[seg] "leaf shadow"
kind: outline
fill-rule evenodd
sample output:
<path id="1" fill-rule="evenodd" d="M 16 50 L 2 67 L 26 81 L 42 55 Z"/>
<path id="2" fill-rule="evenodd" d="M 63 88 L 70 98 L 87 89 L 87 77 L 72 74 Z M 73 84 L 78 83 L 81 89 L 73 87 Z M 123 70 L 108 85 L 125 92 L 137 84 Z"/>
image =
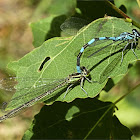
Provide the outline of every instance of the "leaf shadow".
<path id="1" fill-rule="evenodd" d="M 52 20 L 50 29 L 46 35 L 45 39 L 46 38 L 45 40 L 52 39 L 50 38 L 56 37 L 60 37 L 61 31 L 60 27 L 61 25 L 66 19 L 67 18 L 66 15 L 61 15 L 56 17 Z"/>
<path id="2" fill-rule="evenodd" d="M 32 139 L 63 139 L 83 139 L 94 126 L 95 126 L 94 130 L 93 131 L 88 137 L 88 138 L 93 139 L 109 139 L 111 134 L 113 134 L 113 138 L 117 137 L 121 139 L 122 138 L 130 138 L 132 134 L 128 128 L 122 125 L 119 121 L 116 116 L 113 116 L 114 108 L 113 106 L 108 112 L 106 112 L 112 104 L 111 102 L 103 102 L 97 99 L 98 98 L 90 99 L 92 98 L 88 98 L 86 99 L 77 99 L 70 103 L 55 102 L 52 106 L 44 106 L 41 110 L 39 114 L 35 116 L 35 120 L 33 121 L 32 128 L 29 129 L 27 135 L 25 132 L 24 138 L 25 136 L 26 138 L 28 134 Z M 120 128 L 123 132 L 121 135 L 115 135 L 116 133 L 120 131 L 115 131 L 114 124 Z M 104 116 L 100 121 L 100 119 L 104 114 Z"/>

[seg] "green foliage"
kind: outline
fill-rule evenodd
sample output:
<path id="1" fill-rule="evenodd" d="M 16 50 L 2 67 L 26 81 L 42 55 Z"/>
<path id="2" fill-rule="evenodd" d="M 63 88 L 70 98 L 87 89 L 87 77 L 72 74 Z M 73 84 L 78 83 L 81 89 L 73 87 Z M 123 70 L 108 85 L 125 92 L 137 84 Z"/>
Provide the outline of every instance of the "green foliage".
<path id="1" fill-rule="evenodd" d="M 88 139 L 110 139 L 110 137 L 113 139 L 129 139 L 132 135 L 131 131 L 127 128 L 121 124 L 115 115 L 113 117 L 112 113 L 114 112 L 114 105 L 110 102 L 103 102 L 96 99 L 96 98 L 92 99 L 88 98 L 89 99 L 78 99 L 69 104 L 66 103 L 56 102 L 51 106 L 44 106 L 41 110 L 39 114 L 35 116 L 35 120 L 30 129 L 26 131 L 25 135 L 23 136 L 23 140 L 32 139 L 83 139 L 87 137 L 88 135 Z M 90 132 L 92 129 L 93 133 Z"/>
<path id="2" fill-rule="evenodd" d="M 139 9 L 139 4 L 138 6 L 137 0 L 133 1 L 135 0 L 122 0 L 124 1 L 120 0 L 113 0 L 115 1 L 115 5 L 119 8 L 126 12 L 127 10 L 127 15 L 131 17 L 131 19 L 132 17 L 134 21 L 135 20 L 139 22 L 140 20 L 138 15 L 136 15 L 137 13 L 138 12 L 134 13 L 132 12 L 135 12 L 134 9 Z"/>
<path id="3" fill-rule="evenodd" d="M 83 88 L 87 92 L 89 97 L 95 99 L 83 99 L 88 97 L 81 89 L 79 83 L 71 88 L 65 98 L 63 98 L 67 89 L 67 86 L 56 91 L 47 97 L 42 99 L 41 102 L 45 101 L 48 104 L 56 103 L 48 107 L 43 107 L 40 113 L 35 117 L 35 121 L 31 125 L 30 129 L 26 131 L 23 139 L 30 139 L 31 137 L 35 139 L 40 138 L 46 138 L 50 139 L 53 138 L 62 139 L 66 138 L 81 139 L 85 138 L 96 139 L 129 139 L 132 135 L 129 129 L 122 125 L 114 114 L 114 103 L 102 102 L 93 97 L 97 96 L 103 90 L 107 82 L 109 76 L 114 80 L 110 81 L 114 84 L 105 88 L 107 92 L 111 88 L 127 74 L 128 70 L 129 64 L 135 62 L 136 58 L 130 48 L 127 48 L 124 54 L 123 62 L 121 65 L 122 51 L 126 43 L 123 43 L 119 45 L 114 44 L 91 57 L 87 58 L 90 55 L 111 42 L 112 41 L 105 41 L 100 44 L 87 48 L 81 59 L 81 66 L 85 66 L 90 72 L 90 77 L 92 81 L 98 81 L 98 83 L 89 83 L 86 79 Z M 81 48 L 82 46 L 93 38 L 102 37 L 118 36 L 123 32 L 131 32 L 134 27 L 131 23 L 127 23 L 122 19 L 115 17 L 109 17 L 99 18 L 104 13 L 99 13 L 98 19 L 92 22 L 78 31 L 78 32 L 75 36 L 67 37 L 59 37 L 61 33 L 59 28 L 61 24 L 69 14 L 75 7 L 76 3 L 73 0 L 72 6 L 68 6 L 72 1 L 70 0 L 62 7 L 62 1 L 57 1 L 49 0 L 49 5 L 53 4 L 54 7 L 48 8 L 49 17 L 30 24 L 33 33 L 34 41 L 33 43 L 36 48 L 19 60 L 14 62 L 9 63 L 8 68 L 14 71 L 16 74 L 18 82 L 17 87 L 16 85 L 17 90 L 7 108 L 7 110 L 15 108 L 29 101 L 33 98 L 51 89 L 57 85 L 69 75 L 73 73 L 76 68 L 77 53 Z M 81 9 L 81 16 L 85 16 L 87 13 L 82 9 L 85 8 L 80 1 L 78 4 L 79 12 Z M 41 65 L 47 56 L 49 58 L 41 70 L 39 70 Z M 93 8 L 90 8 L 96 3 L 92 2 L 87 11 L 91 12 Z M 136 55 L 140 58 L 140 51 L 135 48 Z M 48 86 L 41 86 L 43 82 Z M 56 101 L 67 101 L 64 103 L 54 101 Z M 88 18 L 93 18 L 90 13 Z M 99 3 L 104 7 L 103 2 Z M 99 4 L 95 9 L 98 9 Z M 40 83 L 40 78 L 43 81 Z M 74 100 L 77 98 L 82 98 L 80 99 Z M 87 1 L 86 4 L 90 5 Z M 36 90 L 33 89 L 37 86 Z M 112 10 L 110 10 L 113 14 Z"/>
<path id="4" fill-rule="evenodd" d="M 36 90 L 37 91 L 32 92 L 32 88 L 33 87 L 38 85 L 38 81 L 40 78 L 55 79 L 59 79 L 66 78 L 68 75 L 73 73 L 74 68 L 76 68 L 76 60 L 75 51 L 79 50 L 79 46 L 83 46 L 87 42 L 94 37 L 105 36 L 113 36 L 120 33 L 125 31 L 130 32 L 132 28 L 130 23 L 126 23 L 121 19 L 110 17 L 102 18 L 94 21 L 78 32 L 77 35 L 72 37 L 56 38 L 51 39 L 43 43 L 41 46 L 25 56 L 17 62 L 13 62 L 9 64 L 9 68 L 15 70 L 18 77 L 24 77 L 19 79 L 19 83 L 17 86 L 18 89 L 22 89 L 22 91 L 18 91 L 13 97 L 7 108 L 7 109 L 11 109 L 17 107 L 22 104 L 30 100 L 38 95 L 43 92 L 49 90 L 49 88 Z M 116 77 L 119 75 L 123 76 L 127 71 L 129 63 L 136 60 L 136 58 L 131 50 L 127 52 L 124 56 L 123 64 L 120 66 L 121 56 L 121 51 L 120 47 L 124 47 L 125 44 L 121 44 L 115 49 L 114 45 L 111 46 L 111 48 L 107 48 L 108 50 L 105 54 L 99 55 L 94 55 L 97 57 L 92 57 L 88 59 L 83 57 L 81 60 L 81 64 L 89 69 L 91 78 L 94 81 L 99 81 L 99 83 L 90 83 L 85 80 L 84 88 L 88 94 L 89 97 L 94 97 L 99 94 L 100 91 L 105 87 L 106 81 L 108 77 Z M 80 85 L 78 85 L 71 90 L 69 92 L 64 100 L 68 102 L 72 101 L 76 98 L 85 98 L 88 96 L 80 90 Z M 46 57 L 50 57 L 50 60 L 46 62 L 42 70 L 39 72 L 39 67 Z M 21 100 L 14 100 L 14 98 L 18 98 L 21 95 L 27 94 L 29 92 L 33 93 L 30 97 L 23 96 Z M 26 81 L 26 77 L 34 77 L 30 83 Z M 64 93 L 56 99 L 62 101 L 65 93 Z M 100 29 L 99 27 L 104 21 L 104 26 Z M 140 52 L 136 50 L 136 53 L 139 58 Z M 101 46 L 102 48 L 102 44 L 98 44 L 97 47 Z M 31 87 L 30 89 L 26 89 L 27 86 Z M 49 97 L 43 99 L 44 102 Z M 95 46 L 91 48 L 97 48 Z"/>
<path id="5" fill-rule="evenodd" d="M 76 2 L 75 0 L 66 0 L 68 1 L 61 0 L 55 1 L 57 0 L 42 0 L 39 5 L 37 9 L 36 10 L 35 14 L 39 12 L 40 10 L 44 9 L 44 12 L 47 8 L 47 11 L 48 17 L 37 22 L 31 23 L 31 25 L 30 25 L 32 29 L 34 39 L 33 44 L 36 47 L 40 46 L 44 41 L 53 37 L 57 37 L 60 36 L 60 26 L 64 21 L 66 19 L 66 15 L 68 16 L 75 10 Z"/>

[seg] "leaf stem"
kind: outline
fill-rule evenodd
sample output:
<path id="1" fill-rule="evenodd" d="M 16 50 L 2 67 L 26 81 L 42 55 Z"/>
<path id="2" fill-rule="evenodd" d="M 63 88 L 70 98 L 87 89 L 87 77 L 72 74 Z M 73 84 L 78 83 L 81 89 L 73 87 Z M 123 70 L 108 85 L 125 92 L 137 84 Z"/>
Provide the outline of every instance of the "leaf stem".
<path id="1" fill-rule="evenodd" d="M 127 22 L 130 22 L 137 27 L 140 28 L 140 24 L 135 21 L 132 19 L 121 10 L 118 8 L 113 4 L 109 1 L 107 0 L 105 0 L 109 6 L 113 9 L 123 17 L 125 18 Z M 139 2 L 140 5 L 140 1 L 138 0 L 136 1 Z"/>
<path id="2" fill-rule="evenodd" d="M 114 108 L 114 104 L 111 104 L 110 106 L 105 112 L 99 119 L 96 123 L 90 130 L 86 136 L 85 136 L 83 140 L 86 140 L 89 135 L 91 134 L 94 129 L 100 122 L 111 109 Z"/>

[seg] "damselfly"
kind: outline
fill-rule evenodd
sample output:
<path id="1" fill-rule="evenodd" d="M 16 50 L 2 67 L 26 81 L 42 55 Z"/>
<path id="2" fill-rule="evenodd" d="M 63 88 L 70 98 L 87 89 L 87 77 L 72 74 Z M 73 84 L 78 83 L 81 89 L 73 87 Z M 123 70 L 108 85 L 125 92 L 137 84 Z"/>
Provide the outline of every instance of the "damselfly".
<path id="1" fill-rule="evenodd" d="M 88 71 L 85 67 L 81 67 L 82 72 L 80 74 L 78 73 L 74 73 L 70 75 L 62 80 L 58 80 L 59 84 L 58 85 L 55 81 L 55 85 L 53 82 L 53 86 L 47 90 L 47 85 L 45 85 L 46 89 L 46 92 L 42 93 L 36 97 L 35 97 L 28 101 L 23 104 L 22 104 L 18 107 L 14 109 L 13 109 L 6 114 L 0 117 L 0 122 L 7 119 L 8 118 L 15 116 L 15 115 L 24 109 L 25 109 L 33 105 L 38 102 L 45 97 L 51 94 L 57 90 L 65 86 L 68 86 L 66 92 L 64 96 L 65 97 L 68 92 L 69 89 L 74 85 L 79 82 L 80 82 L 80 86 L 83 91 L 87 94 L 87 93 L 83 88 L 83 83 L 85 79 L 89 81 L 90 83 L 90 81 L 87 77 L 89 76 L 89 72 Z M 19 98 L 15 98 L 19 100 L 23 97 L 21 95 Z M 34 87 L 34 92 L 36 91 L 38 87 L 36 87 L 35 89 Z M 30 93 L 30 91 L 27 95 L 25 94 L 24 96 L 28 96 Z M 49 88 L 50 86 L 52 84 L 49 84 Z"/>
<path id="2" fill-rule="evenodd" d="M 131 49 L 133 53 L 136 57 L 138 60 L 138 58 L 135 52 L 134 51 L 133 46 L 137 44 L 138 38 L 140 38 L 140 34 L 136 29 L 132 29 L 132 33 L 124 32 L 119 35 L 120 36 L 112 37 L 104 37 L 94 38 L 92 39 L 82 47 L 78 55 L 77 56 L 77 72 L 80 73 L 81 73 L 80 64 L 80 59 L 82 55 L 82 54 L 87 47 L 91 45 L 95 42 L 103 40 L 112 40 L 113 42 L 109 44 L 108 45 L 103 47 L 97 51 L 88 56 L 89 57 L 90 57 L 102 50 L 111 45 L 117 42 L 120 42 L 116 45 L 119 45 L 125 42 L 127 42 L 122 51 L 122 53 L 121 64 L 123 61 L 123 54 L 125 50 L 126 50 L 130 43 L 131 47 Z"/>
<path id="3" fill-rule="evenodd" d="M 77 59 L 77 72 L 81 73 L 80 66 L 80 59 L 83 53 L 84 52 L 84 56 L 88 57 L 88 58 L 92 56 L 102 50 L 108 47 L 113 45 L 118 47 L 119 44 L 123 49 L 122 48 L 122 53 L 121 64 L 122 64 L 125 50 L 128 48 L 129 44 L 130 44 L 131 49 L 136 57 L 137 58 L 138 58 L 136 54 L 133 49 L 134 47 L 137 43 L 138 38 L 140 37 L 140 33 L 135 29 L 132 29 L 132 33 L 128 33 L 130 32 L 131 25 L 123 20 L 117 18 L 111 17 L 106 17 L 102 19 L 96 20 L 91 23 L 87 25 L 87 24 L 84 20 L 74 17 L 72 17 L 68 19 L 61 25 L 61 29 L 67 33 L 69 31 L 70 35 L 73 30 L 73 28 L 81 29 L 82 28 L 76 36 L 77 39 L 79 37 L 77 36 L 83 37 L 81 40 L 81 42 L 86 42 L 86 39 L 88 43 L 86 43 L 81 49 L 79 53 L 79 50 L 77 55 L 76 53 Z M 96 46 L 99 45 L 100 47 L 101 48 L 94 47 L 90 47 L 92 46 Z M 94 38 L 90 39 L 89 40 L 90 36 L 94 36 Z M 102 46 L 103 42 L 106 45 Z M 87 48 L 88 48 L 88 51 L 84 51 Z M 108 50 L 110 53 L 111 51 L 110 49 L 110 51 Z M 78 27 L 79 24 L 79 28 L 76 27 Z M 81 44 L 78 42 L 77 42 L 77 43 Z M 81 36 L 79 35 L 82 34 Z M 99 37 L 102 36 L 104 37 Z M 128 30 L 129 28 L 129 32 Z"/>

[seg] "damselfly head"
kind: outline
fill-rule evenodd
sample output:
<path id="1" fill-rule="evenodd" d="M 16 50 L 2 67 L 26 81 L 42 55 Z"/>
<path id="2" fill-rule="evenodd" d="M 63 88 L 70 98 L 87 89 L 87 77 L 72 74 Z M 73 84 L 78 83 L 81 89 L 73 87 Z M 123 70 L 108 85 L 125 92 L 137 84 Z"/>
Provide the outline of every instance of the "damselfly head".
<path id="1" fill-rule="evenodd" d="M 137 37 L 135 38 L 140 38 L 140 31 L 139 33 L 136 29 L 132 29 L 133 34 Z"/>

